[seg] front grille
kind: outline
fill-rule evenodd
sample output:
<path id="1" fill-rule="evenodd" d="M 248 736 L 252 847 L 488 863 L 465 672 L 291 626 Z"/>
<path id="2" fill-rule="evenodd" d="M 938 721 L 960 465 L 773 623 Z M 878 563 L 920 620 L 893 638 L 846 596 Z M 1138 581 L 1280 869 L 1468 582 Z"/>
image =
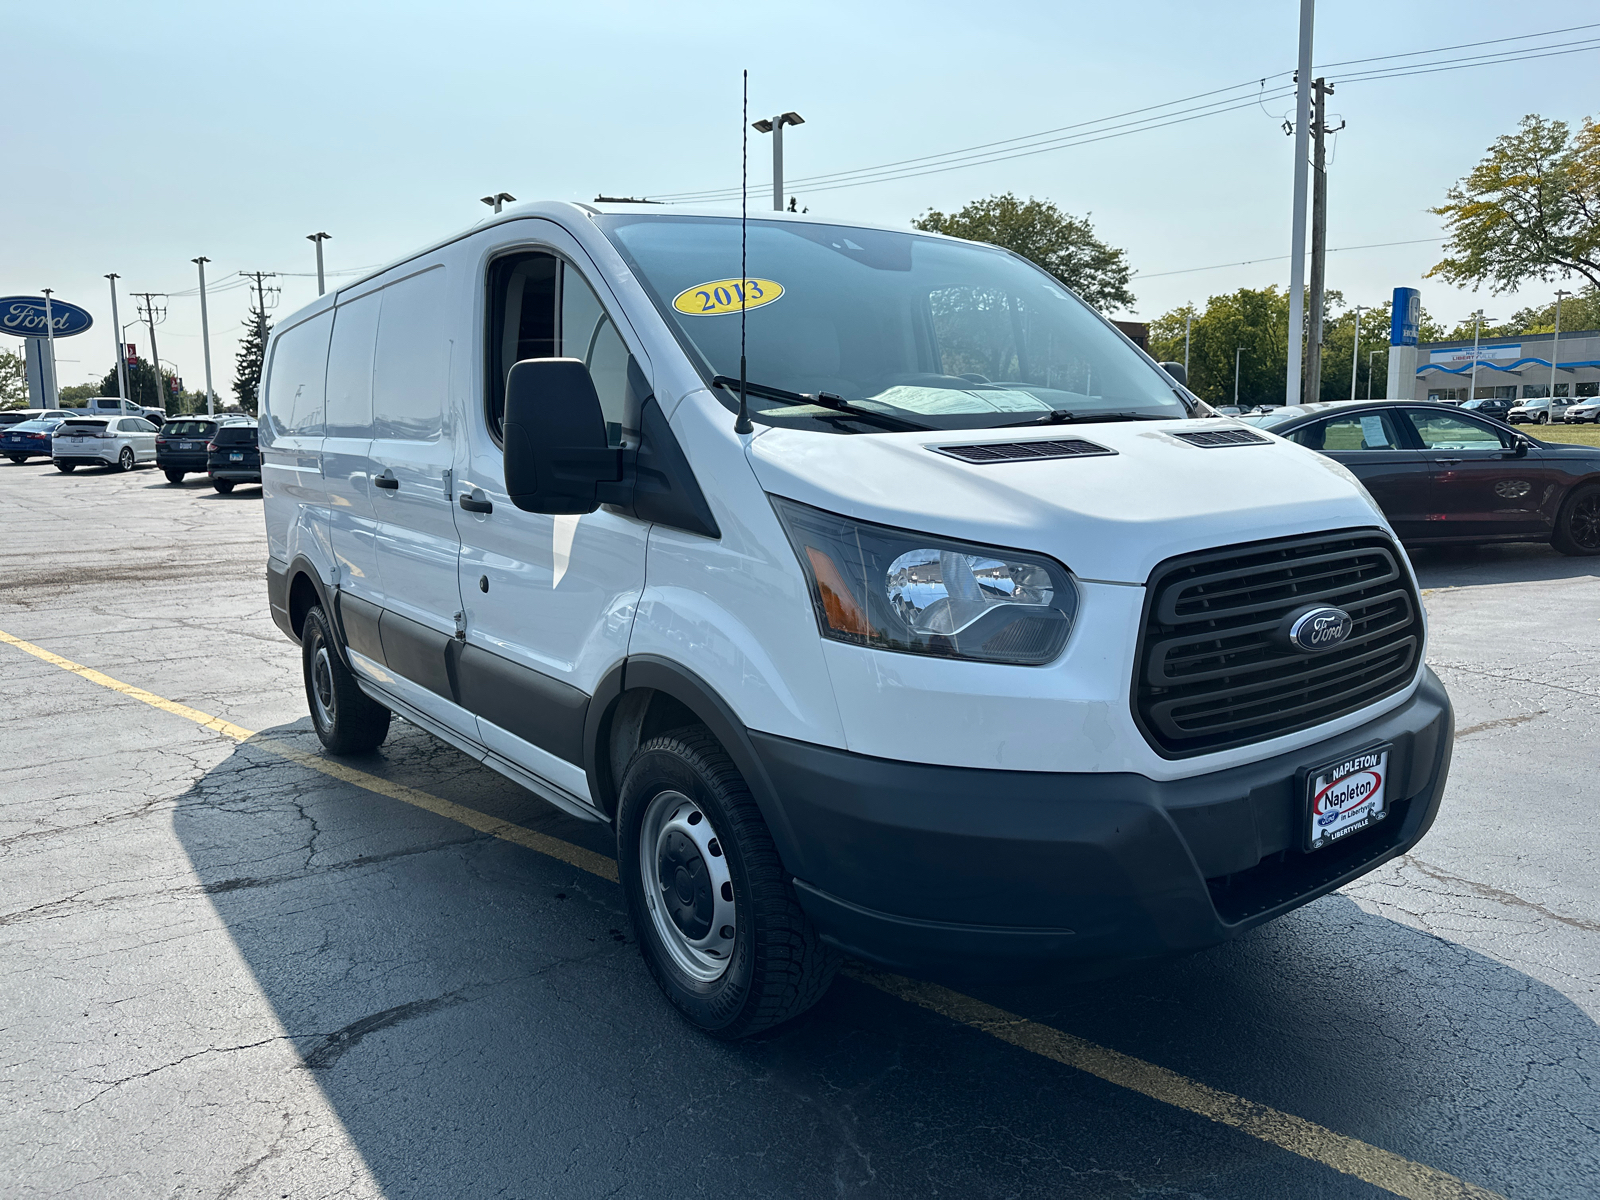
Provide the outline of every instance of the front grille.
<path id="1" fill-rule="evenodd" d="M 1104 455 L 1113 455 L 1114 451 L 1083 439 L 1052 439 L 1036 441 L 991 443 L 930 447 L 937 452 L 971 463 L 980 464 L 1008 461 L 1022 461 Z"/>
<path id="2" fill-rule="evenodd" d="M 1268 444 L 1269 439 L 1244 429 L 1219 429 L 1182 433 L 1175 433 L 1171 436 L 1203 448 L 1217 448 L 1242 445 Z"/>
<path id="3" fill-rule="evenodd" d="M 1165 757 L 1177 758 L 1244 745 L 1315 726 L 1361 708 L 1405 687 L 1415 674 L 1421 650 L 1420 604 L 1397 548 L 1388 536 L 1376 530 L 1357 530 L 1245 544 L 1178 557 L 1160 564 L 1149 578 L 1134 690 L 1135 715 L 1148 742 Z M 1307 654 L 1272 639 L 1288 612 L 1312 603 L 1332 604 L 1350 614 L 1354 625 L 1347 639 L 1333 650 Z"/>

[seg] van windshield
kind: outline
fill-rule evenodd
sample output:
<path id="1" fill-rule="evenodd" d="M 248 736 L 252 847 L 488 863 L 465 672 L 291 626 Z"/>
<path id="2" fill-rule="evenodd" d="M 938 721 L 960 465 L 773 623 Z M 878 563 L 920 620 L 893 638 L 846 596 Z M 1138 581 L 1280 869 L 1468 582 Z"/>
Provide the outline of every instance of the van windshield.
<path id="1" fill-rule="evenodd" d="M 830 393 L 854 405 L 941 429 L 981 428 L 1051 419 L 1051 413 L 1070 413 L 1073 420 L 1186 417 L 1188 412 L 1169 379 L 1051 276 L 1021 259 L 995 248 L 908 233 L 766 219 L 749 222 L 745 303 L 748 380 L 765 387 L 804 394 Z M 740 350 L 740 223 L 736 218 L 602 215 L 596 221 L 630 265 L 692 357 L 707 375 L 738 377 Z M 751 395 L 750 416 L 768 423 L 841 432 L 879 432 L 886 426 L 819 406 L 791 405 Z M 720 387 L 712 391 L 732 410 L 738 401 Z"/>

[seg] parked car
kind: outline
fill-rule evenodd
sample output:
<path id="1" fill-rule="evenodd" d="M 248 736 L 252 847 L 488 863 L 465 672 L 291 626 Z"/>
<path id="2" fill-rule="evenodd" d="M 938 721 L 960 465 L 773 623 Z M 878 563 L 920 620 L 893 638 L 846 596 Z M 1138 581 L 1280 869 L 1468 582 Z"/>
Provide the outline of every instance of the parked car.
<path id="1" fill-rule="evenodd" d="M 159 427 L 168 418 L 163 408 L 142 406 L 131 400 L 115 397 L 89 397 L 77 410 L 78 414 L 92 416 L 138 416 L 151 421 Z"/>
<path id="2" fill-rule="evenodd" d="M 169 419 L 161 428 L 156 441 L 157 465 L 165 474 L 170 483 L 180 484 L 187 473 L 207 473 L 209 462 L 209 443 L 220 426 L 246 423 L 248 418 L 226 416 L 215 418 L 196 416 Z"/>
<path id="3" fill-rule="evenodd" d="M 1406 557 L 1365 491 L 1297 446 L 1201 411 L 1166 373 L 1048 274 L 998 247 L 774 212 L 748 222 L 749 279 L 722 278 L 740 256 L 741 222 L 708 210 L 519 205 L 285 317 L 271 337 L 260 419 L 271 613 L 300 647 L 312 725 L 330 754 L 371 751 L 397 712 L 568 811 L 616 830 L 620 884 L 647 967 L 686 1019 L 721 1037 L 741 1037 L 795 1015 L 824 994 L 842 951 L 903 970 L 1001 975 L 1070 961 L 1172 954 L 1223 941 L 1344 884 L 1416 844 L 1438 810 L 1453 740 L 1449 700 L 1426 664 L 1422 603 Z M 747 321 L 748 386 L 740 390 L 741 321 Z"/>
<path id="4" fill-rule="evenodd" d="M 44 417 L 0 427 L 0 451 L 14 463 L 23 464 L 31 457 L 51 458 L 53 433 L 65 417 Z"/>
<path id="5" fill-rule="evenodd" d="M 67 410 L 57 409 L 14 409 L 0 413 L 0 429 L 27 421 L 50 417 L 66 417 L 80 415 Z"/>
<path id="6" fill-rule="evenodd" d="M 1462 402 L 1457 405 L 1461 410 L 1474 412 L 1481 416 L 1504 422 L 1510 410 L 1518 402 L 1507 398 L 1477 398 Z"/>
<path id="7" fill-rule="evenodd" d="M 1244 418 L 1248 422 L 1326 455 L 1350 469 L 1379 503 L 1397 534 L 1408 545 L 1448 542 L 1541 541 L 1568 555 L 1600 555 L 1600 448 L 1540 442 L 1502 424 L 1458 409 L 1446 413 L 1427 403 L 1345 402 L 1289 407 L 1269 417 Z"/>
<path id="8" fill-rule="evenodd" d="M 218 425 L 206 446 L 206 471 L 216 491 L 223 494 L 230 493 L 238 483 L 260 483 L 262 479 L 257 427 L 254 423 L 231 422 Z"/>
<path id="9" fill-rule="evenodd" d="M 1577 402 L 1571 397 L 1558 396 L 1553 398 L 1542 397 L 1524 399 L 1508 410 L 1506 419 L 1509 424 L 1533 423 L 1538 424 L 1558 423 L 1564 420 L 1566 410 Z"/>
<path id="10" fill-rule="evenodd" d="M 154 424 L 140 417 L 73 417 L 65 418 L 54 432 L 52 456 L 57 469 L 68 474 L 79 466 L 110 466 L 124 472 L 132 470 L 139 463 L 154 462 L 156 457 L 155 440 L 158 429 Z"/>
<path id="11" fill-rule="evenodd" d="M 1600 397 L 1582 397 L 1566 409 L 1564 416 L 1565 423 L 1577 424 L 1584 423 L 1600 423 Z"/>

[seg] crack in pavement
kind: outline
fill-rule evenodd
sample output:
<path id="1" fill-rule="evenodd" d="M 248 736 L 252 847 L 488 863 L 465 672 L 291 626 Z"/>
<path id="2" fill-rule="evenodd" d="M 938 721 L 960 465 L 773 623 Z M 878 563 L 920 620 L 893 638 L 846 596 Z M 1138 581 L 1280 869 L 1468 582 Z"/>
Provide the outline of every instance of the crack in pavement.
<path id="1" fill-rule="evenodd" d="M 1420 873 L 1437 882 L 1461 888 L 1480 897 L 1509 906 L 1529 910 L 1553 921 L 1588 932 L 1600 932 L 1600 922 L 1564 915 L 1536 902 L 1525 899 L 1511 892 L 1456 875 L 1412 855 L 1400 855 L 1398 861 L 1414 866 Z"/>

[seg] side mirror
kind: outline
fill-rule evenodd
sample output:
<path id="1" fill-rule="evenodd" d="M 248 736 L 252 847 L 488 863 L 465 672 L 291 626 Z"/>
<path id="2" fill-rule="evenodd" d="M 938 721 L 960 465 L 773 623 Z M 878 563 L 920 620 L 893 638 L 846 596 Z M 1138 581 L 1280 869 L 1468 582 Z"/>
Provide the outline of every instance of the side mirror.
<path id="1" fill-rule="evenodd" d="M 1157 364 L 1171 377 L 1181 385 L 1187 387 L 1187 374 L 1183 364 L 1175 362 L 1162 362 Z"/>
<path id="2" fill-rule="evenodd" d="M 508 376 L 503 428 L 505 483 L 512 504 L 524 511 L 557 514 L 582 514 L 592 512 L 603 502 L 625 502 L 623 450 L 608 445 L 603 412 L 590 374 L 581 360 L 568 358 L 522 360 L 513 366 Z"/>
<path id="3" fill-rule="evenodd" d="M 1524 458 L 1528 453 L 1530 443 L 1524 438 L 1518 437 L 1513 448 L 1513 456 L 1517 458 Z"/>

